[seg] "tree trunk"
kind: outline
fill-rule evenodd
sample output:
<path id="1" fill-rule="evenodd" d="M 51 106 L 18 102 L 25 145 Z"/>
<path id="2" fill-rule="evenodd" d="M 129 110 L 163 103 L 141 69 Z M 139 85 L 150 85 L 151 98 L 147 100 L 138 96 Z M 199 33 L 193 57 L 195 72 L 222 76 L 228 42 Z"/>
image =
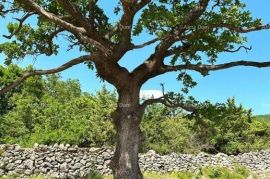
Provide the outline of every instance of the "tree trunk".
<path id="1" fill-rule="evenodd" d="M 113 159 L 111 165 L 113 173 L 115 179 L 142 179 L 143 177 L 139 167 L 138 158 L 139 146 L 141 142 L 141 134 L 140 125 L 143 113 L 143 111 L 139 105 L 139 96 L 133 93 L 125 95 L 119 94 L 118 106 L 116 110 L 113 115 L 114 123 L 116 131 L 116 147 Z"/>

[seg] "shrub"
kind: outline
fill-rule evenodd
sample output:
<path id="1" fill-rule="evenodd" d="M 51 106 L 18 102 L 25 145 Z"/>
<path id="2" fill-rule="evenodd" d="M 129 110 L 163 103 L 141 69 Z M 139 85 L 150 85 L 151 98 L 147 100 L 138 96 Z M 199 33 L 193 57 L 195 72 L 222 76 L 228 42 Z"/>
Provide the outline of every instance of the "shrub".
<path id="1" fill-rule="evenodd" d="M 207 167 L 202 169 L 201 168 L 199 175 L 200 177 L 212 179 L 243 179 L 247 178 L 250 174 L 250 171 L 247 169 L 243 167 L 236 169 L 232 170 L 227 168 L 221 167 Z"/>
<path id="2" fill-rule="evenodd" d="M 102 175 L 96 171 L 92 170 L 87 174 L 88 175 L 82 178 L 84 179 L 103 179 Z"/>

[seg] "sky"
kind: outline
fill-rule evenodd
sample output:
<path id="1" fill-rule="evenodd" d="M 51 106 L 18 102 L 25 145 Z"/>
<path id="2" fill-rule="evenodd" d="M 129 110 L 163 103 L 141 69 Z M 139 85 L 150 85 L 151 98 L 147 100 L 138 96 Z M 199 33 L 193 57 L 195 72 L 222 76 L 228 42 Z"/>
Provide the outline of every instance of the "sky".
<path id="1" fill-rule="evenodd" d="M 213 102 L 226 102 L 227 99 L 234 97 L 237 103 L 242 105 L 247 109 L 252 108 L 254 114 L 270 114 L 270 68 L 259 69 L 251 67 L 236 67 L 230 69 L 212 72 L 208 76 L 204 77 L 197 73 L 192 73 L 193 77 L 199 83 L 196 87 L 190 90 L 189 95 L 194 96 L 197 100 L 202 101 L 209 100 Z M 266 31 L 254 32 L 247 35 L 248 39 L 247 47 L 252 45 L 252 50 L 248 52 L 242 51 L 233 54 L 229 53 L 224 53 L 219 55 L 218 62 L 222 63 L 230 61 L 239 60 L 270 61 L 270 30 Z M 95 72 L 91 71 L 84 65 L 78 65 L 61 73 L 63 79 L 79 79 L 83 91 L 94 93 L 101 88 L 104 83 L 97 78 Z M 31 57 L 17 63 L 21 66 L 32 64 L 38 69 L 48 69 L 56 67 L 82 54 L 77 50 L 69 51 L 61 50 L 57 56 L 47 57 L 41 56 L 34 60 Z M 149 80 L 142 88 L 143 93 L 147 96 L 152 94 L 159 96 L 161 88 L 160 83 L 164 83 L 166 91 L 172 91 L 179 92 L 182 86 L 181 82 L 176 80 L 177 73 L 169 73 Z M 141 63 L 153 52 L 154 45 L 146 48 L 132 51 L 126 54 L 120 62 L 121 65 L 131 70 Z M 262 18 L 264 23 L 270 23 L 270 16 L 269 14 L 270 0 L 241 0 L 247 4 L 247 9 L 251 11 L 254 17 Z M 116 17 L 112 17 L 114 1 L 109 2 L 106 0 L 101 0 L 100 5 L 111 18 L 111 22 L 116 22 Z M 5 29 L 6 24 L 12 17 L 4 19 L 0 19 L 0 35 L 7 33 Z M 134 42 L 139 44 L 146 41 L 152 37 L 143 34 L 140 38 L 134 39 Z M 58 38 L 57 41 L 61 46 L 66 46 L 64 39 Z M 0 64 L 3 65 L 4 56 L 0 53 Z M 0 37 L 0 43 L 4 42 L 4 38 Z M 105 84 L 111 89 L 114 88 L 108 84 Z"/>

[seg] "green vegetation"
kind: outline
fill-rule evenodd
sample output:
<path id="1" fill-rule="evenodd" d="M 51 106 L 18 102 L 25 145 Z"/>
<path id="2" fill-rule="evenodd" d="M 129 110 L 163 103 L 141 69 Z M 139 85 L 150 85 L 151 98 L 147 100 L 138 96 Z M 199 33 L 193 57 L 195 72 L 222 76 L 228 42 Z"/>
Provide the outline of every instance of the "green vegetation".
<path id="1" fill-rule="evenodd" d="M 58 76 L 55 75 L 49 76 L 44 80 L 38 77 L 29 79 L 22 88 L 21 93 L 15 93 L 10 97 L 9 102 L 13 108 L 0 117 L 1 122 L 0 139 L 1 143 L 17 143 L 26 146 L 31 146 L 35 143 L 51 144 L 56 143 L 64 143 L 77 144 L 83 146 L 93 145 L 97 146 L 102 145 L 112 145 L 113 143 L 114 130 L 110 121 L 110 114 L 114 108 L 116 99 L 115 94 L 113 94 L 104 88 L 94 96 L 86 93 L 82 93 L 78 81 L 73 80 L 61 81 Z"/>
<path id="2" fill-rule="evenodd" d="M 45 177 L 40 175 L 36 176 L 34 176 L 27 178 L 30 179 L 51 179 L 49 177 Z M 15 175 L 7 175 L 9 176 L 4 176 L 0 177 L 0 179 L 14 179 L 19 177 Z"/>
<path id="3" fill-rule="evenodd" d="M 251 179 L 257 179 L 257 175 L 253 174 L 247 169 L 239 166 L 234 169 L 229 169 L 221 167 L 209 167 L 203 168 L 199 171 L 195 172 L 182 172 L 162 173 L 150 172 L 146 172 L 143 174 L 145 179 L 245 179 L 251 176 Z M 114 177 L 110 176 L 103 176 L 98 173 L 94 171 L 92 171 L 83 179 L 111 179 Z M 48 177 L 40 176 L 34 176 L 29 179 L 48 179 Z M 8 176 L 4 177 L 0 177 L 0 179 L 12 179 L 15 177 L 13 176 Z"/>
<path id="4" fill-rule="evenodd" d="M 67 143 L 83 147 L 96 146 L 113 146 L 115 132 L 111 120 L 111 113 L 115 109 L 117 96 L 114 92 L 110 92 L 104 87 L 95 94 L 84 93 L 81 91 L 79 82 L 75 80 L 61 80 L 60 76 L 54 75 L 50 75 L 45 78 L 37 77 L 29 78 L 24 84 L 16 89 L 12 92 L 2 96 L 1 106 L 9 105 L 9 107 L 1 108 L 2 112 L 0 116 L 0 143 L 17 143 L 23 146 L 33 146 L 34 143 L 44 144 Z M 212 153 L 223 152 L 229 154 L 234 154 L 256 150 L 265 149 L 270 147 L 270 122 L 266 120 L 267 116 L 252 117 L 250 110 L 246 110 L 241 106 L 237 106 L 233 99 L 229 99 L 225 104 L 213 104 L 206 102 L 200 104 L 199 115 L 195 116 L 184 114 L 181 110 L 164 107 L 163 105 L 156 104 L 148 107 L 143 118 L 142 129 L 145 139 L 141 149 L 141 153 L 151 149 L 163 154 L 172 152 L 191 153 L 196 153 L 201 151 Z M 12 70 L 3 72 L 2 78 L 8 80 L 16 76 L 18 71 L 23 71 L 14 65 Z"/>
<path id="5" fill-rule="evenodd" d="M 261 121 L 270 122 L 270 114 L 268 115 L 259 115 L 255 116 L 255 120 Z"/>
<path id="6" fill-rule="evenodd" d="M 221 167 L 206 167 L 197 172 L 182 172 L 162 173 L 148 172 L 144 173 L 144 178 L 147 179 L 197 179 L 245 179 L 251 176 L 250 178 L 252 179 L 256 179 L 258 177 L 257 176 L 251 173 L 247 168 L 238 166 L 234 170 L 230 169 Z M 105 179 L 112 179 L 111 175 L 106 177 L 103 178 Z"/>

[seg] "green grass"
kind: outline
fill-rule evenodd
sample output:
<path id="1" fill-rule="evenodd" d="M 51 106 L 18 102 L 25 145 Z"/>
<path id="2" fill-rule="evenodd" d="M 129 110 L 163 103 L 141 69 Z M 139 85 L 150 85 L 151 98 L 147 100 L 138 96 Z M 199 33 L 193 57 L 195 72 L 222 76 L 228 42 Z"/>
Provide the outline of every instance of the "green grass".
<path id="1" fill-rule="evenodd" d="M 208 167 L 200 169 L 198 172 L 180 172 L 164 173 L 148 172 L 144 173 L 144 179 L 245 179 L 251 176 L 251 179 L 257 179 L 257 177 L 253 174 L 246 168 L 241 166 L 235 166 L 235 169 L 230 169 L 222 167 Z M 104 179 L 112 179 L 112 176 L 105 176 Z"/>
<path id="2" fill-rule="evenodd" d="M 258 177 L 250 172 L 248 169 L 242 166 L 235 166 L 235 169 L 230 169 L 222 167 L 209 167 L 203 168 L 196 172 L 177 172 L 165 173 L 149 172 L 145 172 L 144 175 L 144 179 L 244 179 L 248 178 L 253 179 L 258 179 Z M 82 179 L 113 179 L 113 177 L 111 176 L 103 176 L 96 172 L 91 171 L 93 172 L 89 173 L 90 174 Z M 36 176 L 28 179 L 48 179 L 48 177 Z M 17 177 L 12 176 L 8 176 L 6 177 L 0 177 L 0 179 L 13 179 Z"/>

